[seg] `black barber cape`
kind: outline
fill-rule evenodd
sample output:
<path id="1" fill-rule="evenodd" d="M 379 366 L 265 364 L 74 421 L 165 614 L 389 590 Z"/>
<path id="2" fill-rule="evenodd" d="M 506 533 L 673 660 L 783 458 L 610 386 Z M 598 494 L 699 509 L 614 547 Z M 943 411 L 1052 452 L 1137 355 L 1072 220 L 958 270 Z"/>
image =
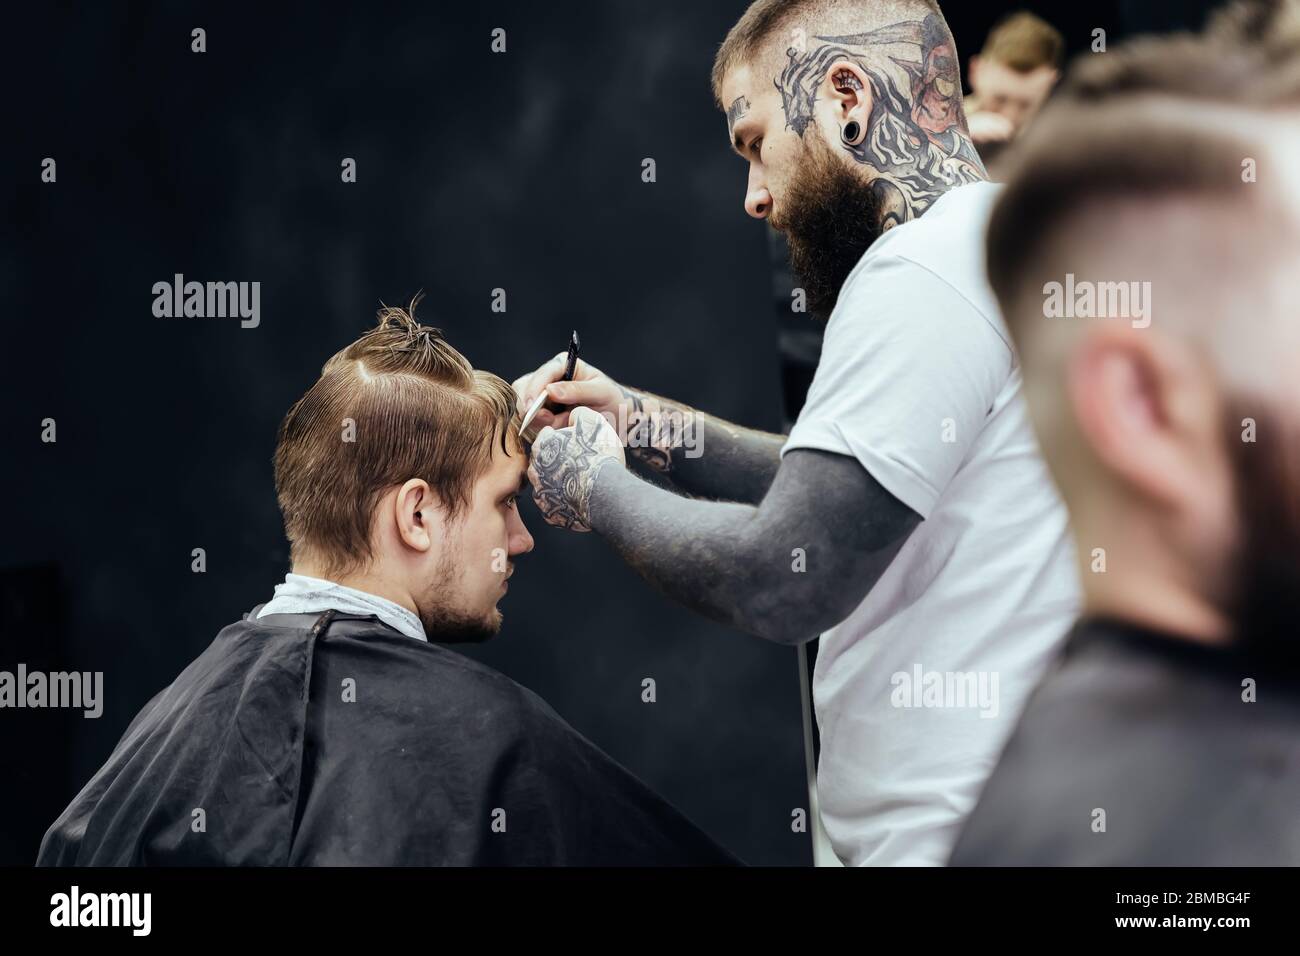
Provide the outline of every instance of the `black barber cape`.
<path id="1" fill-rule="evenodd" d="M 1300 686 L 1293 671 L 1276 668 L 1231 649 L 1198 644 L 1111 620 L 1091 619 L 1076 624 L 1055 667 L 1035 690 L 949 859 L 952 865 L 1104 865 L 1137 866 L 1300 865 Z M 1249 691 L 1252 680 L 1255 703 L 1242 700 Z"/>
<path id="2" fill-rule="evenodd" d="M 371 617 L 337 613 L 255 616 L 257 611 L 221 631 L 211 645 L 135 717 L 110 757 L 45 834 L 37 865 L 730 865 L 738 862 L 667 803 L 566 723 L 538 696 L 503 675 L 444 647 L 413 640 Z"/>

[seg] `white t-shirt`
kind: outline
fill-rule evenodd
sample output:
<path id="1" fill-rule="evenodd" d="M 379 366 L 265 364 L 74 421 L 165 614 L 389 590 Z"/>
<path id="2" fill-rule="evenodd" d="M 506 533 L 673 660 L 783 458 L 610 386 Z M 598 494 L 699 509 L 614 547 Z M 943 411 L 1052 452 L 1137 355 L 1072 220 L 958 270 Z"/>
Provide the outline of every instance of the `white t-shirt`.
<path id="1" fill-rule="evenodd" d="M 892 229 L 871 246 L 845 282 L 826 330 L 823 352 L 804 408 L 783 449 L 817 449 L 854 457 L 889 491 L 925 519 L 868 595 L 845 621 L 822 635 L 812 683 L 821 742 L 817 789 L 825 828 L 838 856 L 847 864 L 944 864 L 1026 700 L 1079 610 L 1079 589 L 1066 513 L 1038 452 L 1024 406 L 1018 362 L 984 271 L 984 232 L 999 186 L 980 182 L 949 191 L 918 219 Z"/>

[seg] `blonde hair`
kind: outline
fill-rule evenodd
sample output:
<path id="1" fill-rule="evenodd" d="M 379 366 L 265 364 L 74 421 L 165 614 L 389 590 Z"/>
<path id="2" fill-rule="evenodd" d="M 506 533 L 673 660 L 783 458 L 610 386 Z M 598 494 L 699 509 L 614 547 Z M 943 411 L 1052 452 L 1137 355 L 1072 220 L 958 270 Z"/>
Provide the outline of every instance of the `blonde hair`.
<path id="1" fill-rule="evenodd" d="M 278 498 L 294 561 L 307 552 L 334 574 L 349 572 L 371 559 L 371 532 L 374 510 L 385 491 L 412 478 L 424 478 L 453 519 L 469 504 L 476 479 L 488 468 L 497 442 L 506 454 L 518 439 L 518 419 L 512 387 L 499 377 L 475 368 L 445 340 L 440 329 L 419 325 L 413 317 L 418 295 L 406 309 L 383 306 L 378 313 L 378 325 L 326 361 L 319 379 L 290 410 L 281 425 L 275 456 L 275 476 Z"/>
<path id="2" fill-rule="evenodd" d="M 981 59 L 995 61 L 1018 72 L 1027 73 L 1044 66 L 1060 68 L 1064 55 L 1064 40 L 1061 33 L 1040 17 L 1027 11 L 1019 11 L 1006 16 L 990 31 L 980 55 Z"/>

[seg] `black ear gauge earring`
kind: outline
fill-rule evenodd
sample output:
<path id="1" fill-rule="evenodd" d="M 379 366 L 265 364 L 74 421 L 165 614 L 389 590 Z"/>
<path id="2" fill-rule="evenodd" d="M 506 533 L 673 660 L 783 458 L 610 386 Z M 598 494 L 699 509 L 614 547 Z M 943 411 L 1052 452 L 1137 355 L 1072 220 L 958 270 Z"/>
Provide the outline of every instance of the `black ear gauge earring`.
<path id="1" fill-rule="evenodd" d="M 856 121 L 849 121 L 841 130 L 841 137 L 844 144 L 848 146 L 856 146 L 860 142 L 861 134 L 861 125 Z"/>

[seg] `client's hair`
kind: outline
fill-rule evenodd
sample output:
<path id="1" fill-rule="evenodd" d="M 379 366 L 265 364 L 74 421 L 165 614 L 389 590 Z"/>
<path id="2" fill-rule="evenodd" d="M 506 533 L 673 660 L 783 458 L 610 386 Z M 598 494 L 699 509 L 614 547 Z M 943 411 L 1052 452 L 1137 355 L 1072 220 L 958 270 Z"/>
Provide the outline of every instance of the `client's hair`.
<path id="1" fill-rule="evenodd" d="M 518 417 L 512 388 L 498 376 L 476 369 L 443 338 L 441 330 L 420 325 L 413 318 L 418 295 L 407 309 L 384 307 L 378 312 L 378 325 L 329 359 L 317 381 L 289 411 L 280 428 L 275 458 L 275 476 L 278 498 L 294 561 L 308 553 L 334 575 L 350 572 L 371 559 L 371 532 L 375 507 L 385 491 L 412 478 L 424 478 L 453 519 L 469 505 L 475 481 L 489 466 L 496 442 L 509 455 L 511 442 L 517 442 Z"/>

